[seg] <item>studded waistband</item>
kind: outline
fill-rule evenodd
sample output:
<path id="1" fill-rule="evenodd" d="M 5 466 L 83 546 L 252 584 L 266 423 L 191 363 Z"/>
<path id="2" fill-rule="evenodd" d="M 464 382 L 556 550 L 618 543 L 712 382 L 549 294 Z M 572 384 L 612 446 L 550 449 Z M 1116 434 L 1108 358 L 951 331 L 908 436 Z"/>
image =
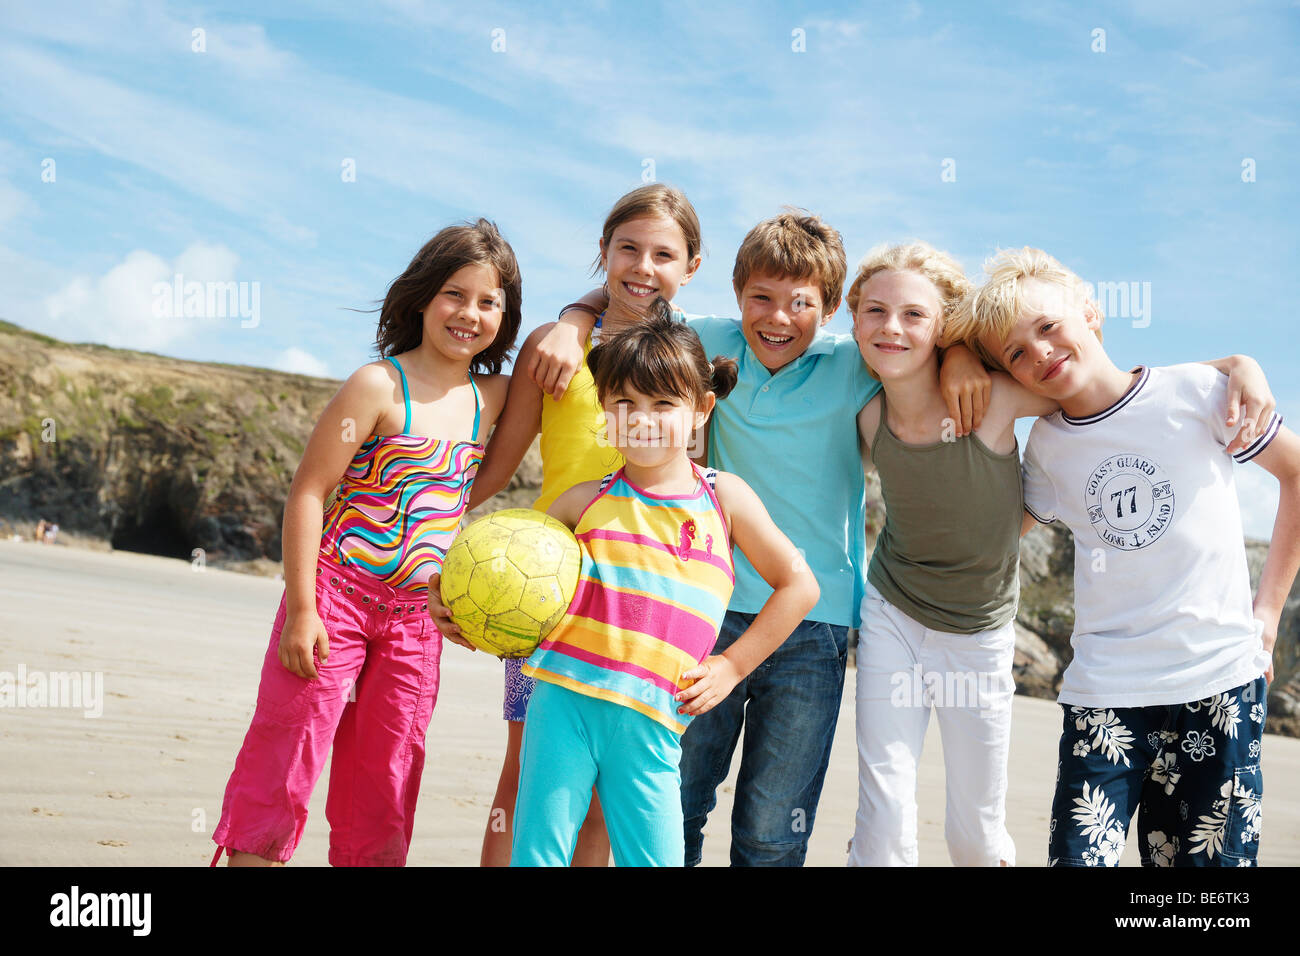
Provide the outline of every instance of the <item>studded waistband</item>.
<path id="1" fill-rule="evenodd" d="M 358 582 L 356 574 L 351 575 L 338 566 L 321 564 L 316 567 L 316 577 L 325 579 L 330 587 L 368 608 L 372 607 L 380 612 L 398 615 L 422 612 L 427 613 L 427 600 L 416 600 L 413 595 L 404 595 L 397 589 L 379 582 L 368 585 Z"/>

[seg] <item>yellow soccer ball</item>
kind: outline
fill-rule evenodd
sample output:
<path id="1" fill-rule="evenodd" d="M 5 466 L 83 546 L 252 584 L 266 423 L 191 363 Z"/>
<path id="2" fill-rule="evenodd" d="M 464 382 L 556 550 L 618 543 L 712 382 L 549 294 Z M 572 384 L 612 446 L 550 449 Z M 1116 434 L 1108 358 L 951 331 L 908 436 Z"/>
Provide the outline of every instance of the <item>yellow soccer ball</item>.
<path id="1" fill-rule="evenodd" d="M 527 657 L 560 620 L 574 597 L 581 565 L 580 549 L 572 533 L 558 520 L 532 509 L 505 509 L 480 518 L 461 530 L 443 558 L 440 593 L 463 637 L 476 646 L 501 658 Z"/>

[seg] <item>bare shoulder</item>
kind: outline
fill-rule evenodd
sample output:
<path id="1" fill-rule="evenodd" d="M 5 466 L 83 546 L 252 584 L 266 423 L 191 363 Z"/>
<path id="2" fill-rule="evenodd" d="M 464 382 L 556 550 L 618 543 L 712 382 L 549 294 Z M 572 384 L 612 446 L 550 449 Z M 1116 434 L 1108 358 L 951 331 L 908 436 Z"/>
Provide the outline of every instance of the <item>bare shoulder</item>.
<path id="1" fill-rule="evenodd" d="M 398 374 L 390 362 L 385 359 L 380 359 L 362 366 L 352 373 L 344 383 L 344 387 L 354 391 L 371 392 L 387 392 L 395 382 L 399 380 Z"/>
<path id="2" fill-rule="evenodd" d="M 495 374 L 479 374 L 475 376 L 475 381 L 483 397 L 484 404 L 489 407 L 493 407 L 498 410 L 503 406 L 509 388 L 511 375 L 503 373 Z"/>
<path id="3" fill-rule="evenodd" d="M 724 517 L 729 526 L 734 526 L 734 518 L 752 511 L 756 507 L 763 508 L 761 501 L 751 487 L 739 476 L 729 472 L 717 471 L 714 491 L 719 504 L 722 508 Z"/>
<path id="4" fill-rule="evenodd" d="M 736 497 L 755 494 L 750 486 L 737 474 L 718 470 L 716 473 L 715 490 L 720 499 L 724 497 Z"/>
<path id="5" fill-rule="evenodd" d="M 400 393 L 400 378 L 389 362 L 381 360 L 361 366 L 348 377 L 331 401 L 345 407 L 350 415 L 372 414 L 377 421 L 393 403 L 395 390 Z M 397 400 L 400 404 L 400 394 Z"/>
<path id="6" fill-rule="evenodd" d="M 882 404 L 883 389 L 871 398 L 858 413 L 857 418 L 858 431 L 864 447 L 869 448 L 879 427 Z"/>
<path id="7" fill-rule="evenodd" d="M 500 415 L 504 407 L 510 383 L 511 375 L 499 373 L 497 374 L 481 374 L 475 375 L 474 380 L 482 397 L 483 409 L 483 419 L 489 425 L 495 422 Z"/>
<path id="8" fill-rule="evenodd" d="M 600 489 L 601 480 L 593 480 L 579 483 L 571 487 L 557 497 L 547 510 L 547 514 L 557 519 L 571 529 L 575 527 L 583 512 L 596 496 Z"/>

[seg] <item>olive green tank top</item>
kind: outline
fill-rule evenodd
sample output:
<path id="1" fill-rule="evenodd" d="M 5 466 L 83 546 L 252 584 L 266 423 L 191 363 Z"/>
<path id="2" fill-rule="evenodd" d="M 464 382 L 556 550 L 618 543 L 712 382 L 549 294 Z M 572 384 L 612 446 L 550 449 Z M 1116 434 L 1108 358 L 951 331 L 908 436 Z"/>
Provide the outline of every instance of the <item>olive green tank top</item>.
<path id="1" fill-rule="evenodd" d="M 879 474 L 886 515 L 866 576 L 887 601 L 927 628 L 952 633 L 971 634 L 1000 627 L 1014 617 L 1017 605 L 1019 532 L 1024 511 L 1018 449 L 1004 455 L 995 454 L 975 435 L 916 447 L 899 441 L 887 427 L 883 392 L 879 424 L 871 446 L 871 458 Z"/>

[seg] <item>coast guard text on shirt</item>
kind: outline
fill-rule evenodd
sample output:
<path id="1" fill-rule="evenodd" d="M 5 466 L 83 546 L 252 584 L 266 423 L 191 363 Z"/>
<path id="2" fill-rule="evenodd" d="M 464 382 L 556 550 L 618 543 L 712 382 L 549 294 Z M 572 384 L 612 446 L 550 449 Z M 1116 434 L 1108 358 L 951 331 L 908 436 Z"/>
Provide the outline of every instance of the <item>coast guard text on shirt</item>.
<path id="1" fill-rule="evenodd" d="M 56 893 L 51 898 L 50 925 L 57 927 L 73 927 L 130 926 L 135 936 L 148 936 L 151 928 L 151 893 L 80 893 L 78 885 L 73 885 L 69 893 Z"/>

